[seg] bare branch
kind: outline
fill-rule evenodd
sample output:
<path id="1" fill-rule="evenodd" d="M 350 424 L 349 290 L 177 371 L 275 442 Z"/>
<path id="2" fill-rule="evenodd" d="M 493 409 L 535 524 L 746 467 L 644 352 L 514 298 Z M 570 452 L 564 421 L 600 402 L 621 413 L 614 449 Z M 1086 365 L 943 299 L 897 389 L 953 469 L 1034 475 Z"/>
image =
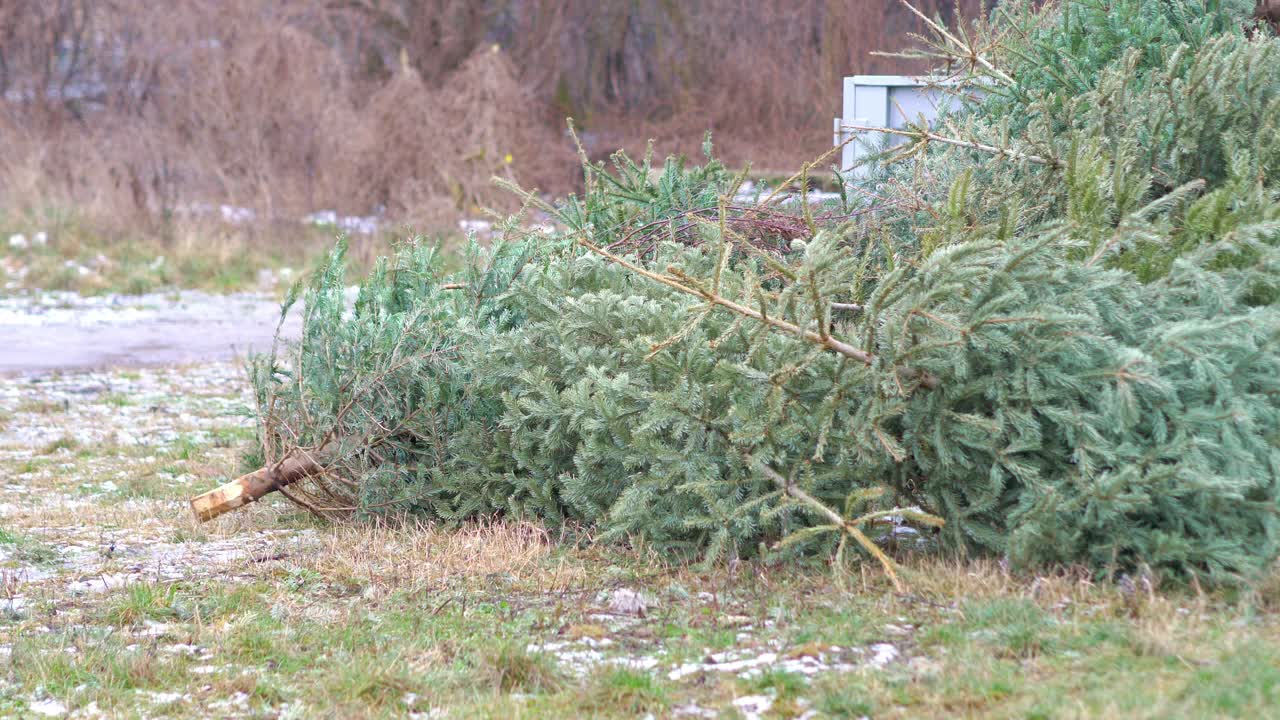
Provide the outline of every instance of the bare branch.
<path id="1" fill-rule="evenodd" d="M 919 10 L 907 0 L 902 0 L 903 5 L 925 23 L 933 31 L 950 42 L 968 59 L 972 62 L 980 65 L 1001 81 L 1011 85 L 1014 81 L 1012 77 L 997 68 L 981 54 L 979 50 L 971 43 L 964 42 L 957 38 L 944 27 Z"/>
<path id="2" fill-rule="evenodd" d="M 759 468 L 762 473 L 777 485 L 787 495 L 812 508 L 851 537 L 880 563 L 898 591 L 902 591 L 904 587 L 896 572 L 896 564 L 869 537 L 858 528 L 858 522 L 848 520 L 821 501 L 801 489 L 792 481 L 765 463 L 756 461 L 749 454 L 746 458 L 749 464 Z M 945 521 L 933 516 L 913 513 L 917 517 L 927 518 L 927 524 L 939 526 Z M 859 520 L 873 519 L 888 514 L 906 512 L 901 510 L 897 510 L 865 516 Z"/>
<path id="3" fill-rule="evenodd" d="M 944 136 L 925 129 L 917 128 L 900 129 L 876 126 L 852 125 L 843 125 L 843 129 L 861 132 L 877 132 L 911 138 L 921 142 L 935 142 L 982 151 L 995 155 L 1057 168 L 1063 167 L 1063 162 L 1054 158 L 1047 158 L 1007 148 Z"/>

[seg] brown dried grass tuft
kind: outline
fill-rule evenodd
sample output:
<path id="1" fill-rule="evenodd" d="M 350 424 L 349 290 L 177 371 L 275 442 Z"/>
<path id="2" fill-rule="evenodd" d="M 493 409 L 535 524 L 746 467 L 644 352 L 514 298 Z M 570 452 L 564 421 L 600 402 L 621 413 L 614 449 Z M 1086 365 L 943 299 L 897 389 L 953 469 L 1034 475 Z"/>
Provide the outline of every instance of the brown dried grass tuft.
<path id="1" fill-rule="evenodd" d="M 538 120 L 531 123 L 528 110 L 539 105 L 520 82 L 510 56 L 493 47 L 476 50 L 439 88 L 430 87 L 414 69 L 405 68 L 372 94 L 360 112 L 358 149 L 354 156 L 347 184 L 367 194 L 366 202 L 382 205 L 412 223 L 423 224 L 442 217 L 475 213 L 481 207 L 505 207 L 513 199 L 490 182 L 496 176 L 545 189 L 567 190 L 568 169 L 575 163 L 572 151 L 557 132 Z"/>
<path id="2" fill-rule="evenodd" d="M 439 590 L 452 583 L 478 581 L 498 575 L 508 582 L 532 584 L 541 592 L 557 592 L 580 586 L 583 580 L 583 572 L 577 562 L 556 561 L 554 543 L 543 528 L 531 523 L 510 520 L 474 522 L 455 528 L 444 528 L 428 523 L 407 520 L 397 524 L 354 523 L 341 525 L 324 534 L 321 547 L 304 561 L 312 569 L 328 577 L 349 578 L 367 587 L 415 591 Z"/>
<path id="3" fill-rule="evenodd" d="M 44 37 L 46 43 L 0 48 L 0 88 L 11 100 L 0 104 L 0 137 L 6 149 L 0 164 L 5 211 L 38 215 L 50 208 L 71 208 L 109 228 L 145 230 L 170 212 L 182 218 L 195 206 L 225 203 L 254 209 L 262 223 L 293 221 L 319 208 L 363 216 L 383 209 L 391 219 L 429 225 L 447 222 L 482 205 L 512 210 L 515 201 L 492 188 L 494 174 L 554 192 L 567 192 L 575 161 L 571 149 L 546 119 L 546 108 L 525 89 L 509 56 L 487 45 L 475 47 L 441 84 L 426 83 L 410 63 L 371 76 L 358 63 L 360 35 L 378 29 L 305 0 L 269 4 L 235 0 L 214 7 L 191 0 L 162 4 L 68 0 L 64 13 L 90 16 L 99 36 L 58 34 L 44 6 L 21 2 L 0 14 L 0 36 Z M 41 68 L 64 57 L 67 45 L 90 60 L 50 77 Z M 86 96 L 66 101 L 68 92 Z"/>
<path id="4" fill-rule="evenodd" d="M 384 208 L 389 219 L 432 230 L 482 206 L 513 210 L 515 200 L 491 186 L 494 174 L 558 195 L 578 183 L 574 153 L 562 130 L 565 115 L 577 116 L 593 158 L 656 139 L 659 151 L 696 155 L 704 130 L 713 130 L 724 159 L 768 169 L 796 165 L 829 145 L 831 118 L 839 104 L 839 77 L 849 73 L 908 69 L 867 52 L 899 49 L 919 23 L 895 0 L 856 3 L 712 0 L 695 4 L 550 1 L 380 0 L 334 3 L 307 0 L 257 1 L 15 0 L 0 4 L 0 92 L 10 99 L 0 102 L 0 204 L 7 213 L 37 215 L 51 207 L 68 208 L 103 222 L 112 233 L 163 234 L 166 214 L 198 203 L 249 206 L 265 221 L 291 220 L 321 208 L 362 216 Z M 925 13 L 978 10 L 976 0 L 916 0 Z"/>

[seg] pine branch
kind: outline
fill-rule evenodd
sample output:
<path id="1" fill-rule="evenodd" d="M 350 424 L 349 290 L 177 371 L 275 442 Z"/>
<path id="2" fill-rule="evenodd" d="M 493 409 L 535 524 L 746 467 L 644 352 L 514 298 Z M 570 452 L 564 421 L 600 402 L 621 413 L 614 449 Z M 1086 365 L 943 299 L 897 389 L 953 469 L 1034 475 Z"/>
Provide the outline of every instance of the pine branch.
<path id="1" fill-rule="evenodd" d="M 896 564 L 864 533 L 857 527 L 861 522 L 892 514 L 899 514 L 909 512 L 899 509 L 868 514 L 856 520 L 848 520 L 824 503 L 797 486 L 793 481 L 785 477 L 767 464 L 757 461 L 749 455 L 745 455 L 748 464 L 757 467 L 787 495 L 810 507 L 822 515 L 833 525 L 840 528 L 851 537 L 880 563 L 898 591 L 903 591 L 904 587 L 896 572 Z M 930 525 L 941 527 L 944 523 L 942 519 L 931 515 L 916 513 L 911 514 Z"/>
<path id="2" fill-rule="evenodd" d="M 843 129 L 861 132 L 878 132 L 911 138 L 923 143 L 936 142 L 980 151 L 995 155 L 1057 168 L 1065 167 L 1062 162 L 1054 158 L 1047 158 L 1002 147 L 940 135 L 929 130 L 916 128 L 900 129 L 886 127 L 855 125 L 842 125 Z"/>
<path id="3" fill-rule="evenodd" d="M 1084 264 L 1088 267 L 1094 265 L 1125 239 L 1126 232 L 1140 226 L 1144 223 L 1147 216 L 1162 208 L 1170 206 L 1188 195 L 1202 192 L 1206 186 L 1206 182 L 1202 179 L 1195 179 L 1178 187 L 1131 214 L 1118 224 L 1111 236 L 1106 242 L 1100 244 L 1095 251 Z"/>
<path id="4" fill-rule="evenodd" d="M 742 305 L 689 282 L 689 278 L 678 271 L 677 279 L 652 272 L 583 239 L 579 239 L 580 243 L 589 250 L 637 274 L 683 293 L 699 297 L 713 304 L 754 319 L 790 334 L 800 336 L 815 343 L 822 345 L 839 354 L 867 365 L 871 364 L 874 358 L 871 354 L 830 336 L 824 339 L 819 333 L 801 328 L 791 323 Z"/>
<path id="5" fill-rule="evenodd" d="M 1014 81 L 1012 77 L 997 68 L 989 61 L 981 53 L 973 44 L 964 42 L 957 38 L 943 26 L 927 16 L 907 0 L 902 0 L 903 5 L 925 23 L 931 30 L 951 43 L 970 63 L 980 65 L 996 77 L 1007 84 L 1012 84 Z"/>
<path id="6" fill-rule="evenodd" d="M 675 277 L 659 274 L 643 268 L 580 237 L 577 241 L 592 252 L 641 276 L 686 294 L 699 297 L 711 304 L 719 306 L 737 314 L 754 319 L 779 330 L 824 347 L 838 354 L 868 366 L 872 364 L 875 358 L 871 353 L 853 346 L 829 334 L 804 329 L 794 324 L 752 308 L 740 304 L 702 287 L 678 269 L 670 269 Z M 931 374 L 910 368 L 899 368 L 898 373 L 903 379 L 918 380 L 922 386 L 932 389 L 938 387 L 938 379 Z"/>
<path id="7" fill-rule="evenodd" d="M 806 178 L 810 169 L 818 166 L 827 159 L 839 152 L 847 145 L 857 139 L 852 137 L 842 141 L 829 149 L 817 158 L 802 165 L 802 169 L 785 180 L 768 196 L 758 204 L 762 207 L 769 205 L 783 190 L 799 179 Z"/>

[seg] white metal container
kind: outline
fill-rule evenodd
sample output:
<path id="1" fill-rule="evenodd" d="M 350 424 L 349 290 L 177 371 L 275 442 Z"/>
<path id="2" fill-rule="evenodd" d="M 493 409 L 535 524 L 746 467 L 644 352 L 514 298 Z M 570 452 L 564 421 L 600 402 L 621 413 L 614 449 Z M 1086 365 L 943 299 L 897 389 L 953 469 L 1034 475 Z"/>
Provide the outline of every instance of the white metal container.
<path id="1" fill-rule="evenodd" d="M 866 132 L 857 133 L 843 128 L 847 125 L 853 125 L 902 129 L 910 122 L 918 122 L 921 116 L 930 123 L 943 111 L 957 100 L 940 88 L 938 80 L 920 76 L 874 75 L 857 75 L 844 78 L 842 116 L 834 121 L 834 143 L 838 145 L 856 134 L 858 138 L 843 147 L 839 166 L 843 172 L 855 167 L 861 158 L 876 151 L 884 141 L 884 133 Z M 907 138 L 890 135 L 889 145 L 903 144 Z M 852 172 L 855 177 L 866 175 L 867 167 L 859 167 Z"/>

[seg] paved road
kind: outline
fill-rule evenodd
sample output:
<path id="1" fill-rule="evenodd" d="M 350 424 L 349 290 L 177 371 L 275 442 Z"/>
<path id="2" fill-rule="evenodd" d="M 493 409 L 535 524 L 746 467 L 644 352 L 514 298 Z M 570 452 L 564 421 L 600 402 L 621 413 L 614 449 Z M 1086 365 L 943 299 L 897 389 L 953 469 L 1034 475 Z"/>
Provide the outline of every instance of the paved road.
<path id="1" fill-rule="evenodd" d="M 33 297 L 0 298 L 0 373 L 5 375 L 136 366 L 174 364 L 230 359 L 253 350 L 266 351 L 270 346 L 279 318 L 279 302 L 274 297 L 258 294 L 215 295 L 194 291 L 133 296 L 83 297 L 67 293 L 46 293 Z M 291 313 L 284 334 L 296 335 L 300 321 L 300 306 Z"/>

